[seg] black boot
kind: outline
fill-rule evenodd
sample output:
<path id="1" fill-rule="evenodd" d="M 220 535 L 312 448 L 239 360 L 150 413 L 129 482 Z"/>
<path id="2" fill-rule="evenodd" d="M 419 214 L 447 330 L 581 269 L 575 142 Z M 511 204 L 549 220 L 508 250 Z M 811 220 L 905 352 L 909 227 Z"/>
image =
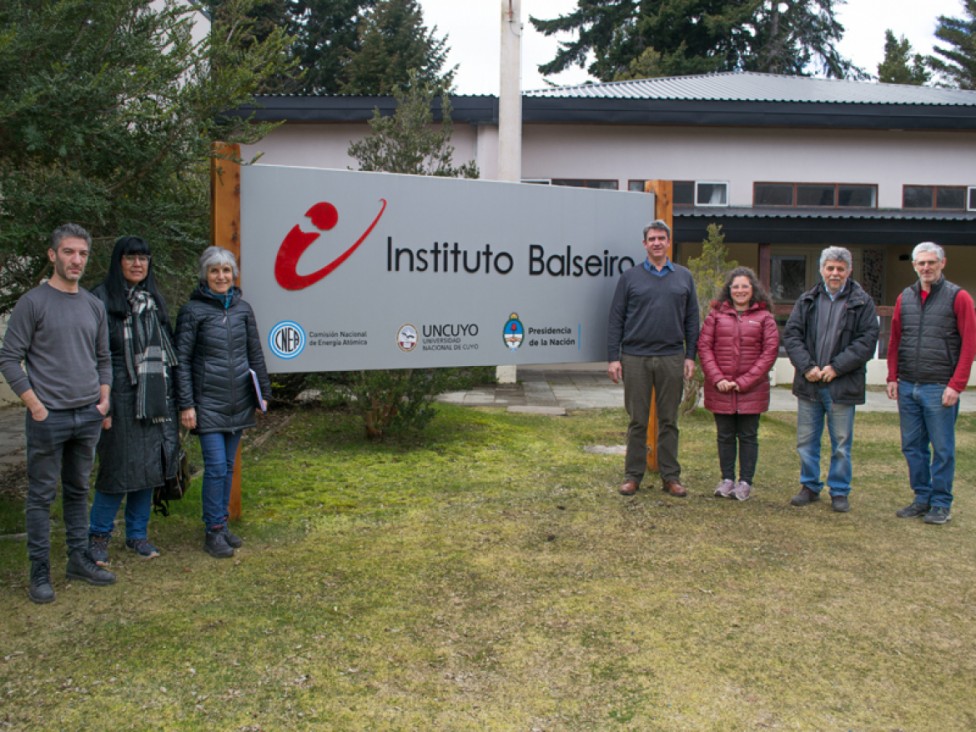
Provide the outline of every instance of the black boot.
<path id="1" fill-rule="evenodd" d="M 229 545 L 223 532 L 223 527 L 218 527 L 206 531 L 204 548 L 207 553 L 216 558 L 229 558 L 234 556 L 234 549 Z"/>
<path id="2" fill-rule="evenodd" d="M 70 553 L 65 575 L 69 579 L 75 579 L 85 581 L 91 584 L 101 586 L 113 584 L 116 580 L 115 574 L 98 566 L 84 550 L 75 550 Z"/>
<path id="3" fill-rule="evenodd" d="M 49 562 L 43 560 L 31 561 L 30 580 L 28 591 L 29 597 L 34 603 L 43 604 L 53 602 L 55 598 L 55 593 L 51 584 Z"/>

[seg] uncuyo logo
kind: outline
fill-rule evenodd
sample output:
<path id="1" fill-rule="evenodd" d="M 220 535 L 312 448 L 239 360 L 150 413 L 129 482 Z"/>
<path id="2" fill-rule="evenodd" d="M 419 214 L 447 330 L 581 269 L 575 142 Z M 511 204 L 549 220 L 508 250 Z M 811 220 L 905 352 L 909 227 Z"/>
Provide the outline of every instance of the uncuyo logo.
<path id="1" fill-rule="evenodd" d="M 310 274 L 302 275 L 297 272 L 297 265 L 304 252 L 321 236 L 321 232 L 328 231 L 335 227 L 339 218 L 338 210 L 332 203 L 325 201 L 319 202 L 310 207 L 305 214 L 318 231 L 306 232 L 297 224 L 287 233 L 279 249 L 276 259 L 274 272 L 275 278 L 279 285 L 287 290 L 299 290 L 304 289 L 322 280 L 348 259 L 370 234 L 383 215 L 387 205 L 386 199 L 380 199 L 380 209 L 376 216 L 359 238 L 324 267 Z"/>

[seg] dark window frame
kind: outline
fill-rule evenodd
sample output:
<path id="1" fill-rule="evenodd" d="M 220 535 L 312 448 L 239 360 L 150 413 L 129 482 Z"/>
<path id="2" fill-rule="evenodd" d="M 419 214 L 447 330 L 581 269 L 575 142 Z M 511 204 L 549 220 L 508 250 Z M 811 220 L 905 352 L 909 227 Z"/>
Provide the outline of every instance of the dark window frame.
<path id="1" fill-rule="evenodd" d="M 839 182 L 821 182 L 755 181 L 753 185 L 753 207 L 798 208 L 856 209 L 866 210 L 878 208 L 878 184 Z M 767 186 L 772 194 L 774 188 L 781 190 L 788 187 L 791 191 L 790 203 L 757 203 L 759 187 Z M 823 204 L 809 203 L 799 204 L 800 189 L 813 189 L 832 190 L 832 204 Z M 848 189 L 847 194 L 868 191 L 873 202 L 868 205 L 844 205 L 840 203 L 842 199 L 842 189 Z"/>
<path id="2" fill-rule="evenodd" d="M 916 184 L 902 184 L 902 208 L 910 210 L 964 211 L 973 210 L 976 203 L 973 196 L 973 192 L 976 188 L 963 185 Z M 930 193 L 928 205 L 906 206 L 906 192 L 909 188 L 918 191 L 928 189 Z M 951 192 L 957 194 L 962 193 L 962 201 L 960 206 L 939 206 L 939 195 L 940 191 Z"/>

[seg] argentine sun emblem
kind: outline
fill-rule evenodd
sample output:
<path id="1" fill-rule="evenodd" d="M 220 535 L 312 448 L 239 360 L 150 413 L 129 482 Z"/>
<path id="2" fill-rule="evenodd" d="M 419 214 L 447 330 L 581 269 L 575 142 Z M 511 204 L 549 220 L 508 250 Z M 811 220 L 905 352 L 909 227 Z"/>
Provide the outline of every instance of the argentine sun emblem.
<path id="1" fill-rule="evenodd" d="M 508 348 L 513 351 L 517 350 L 521 345 L 524 339 L 524 328 L 517 313 L 512 313 L 506 322 L 503 331 L 503 339 Z"/>

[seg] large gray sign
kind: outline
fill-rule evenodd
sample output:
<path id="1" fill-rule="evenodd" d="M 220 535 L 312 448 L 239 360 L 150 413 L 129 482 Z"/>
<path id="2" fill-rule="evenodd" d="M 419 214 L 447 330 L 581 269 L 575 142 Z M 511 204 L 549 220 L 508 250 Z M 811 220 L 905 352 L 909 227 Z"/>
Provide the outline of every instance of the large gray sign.
<path id="1" fill-rule="evenodd" d="M 606 358 L 606 325 L 609 303 L 620 273 L 642 260 L 641 229 L 653 216 L 653 197 L 645 194 L 495 182 L 258 165 L 242 168 L 242 276 L 245 295 L 256 311 L 270 372 L 281 372 L 599 361 Z"/>

